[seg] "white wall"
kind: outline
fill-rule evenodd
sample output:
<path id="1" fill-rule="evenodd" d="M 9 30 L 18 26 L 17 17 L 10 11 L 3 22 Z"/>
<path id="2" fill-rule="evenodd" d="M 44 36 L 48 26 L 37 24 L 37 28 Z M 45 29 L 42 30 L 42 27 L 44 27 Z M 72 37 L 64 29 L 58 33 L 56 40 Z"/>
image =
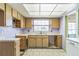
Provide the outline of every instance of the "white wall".
<path id="1" fill-rule="evenodd" d="M 4 37 L 8 38 L 15 37 L 15 35 L 21 33 L 25 33 L 26 32 L 27 34 L 27 29 L 19 28 L 6 27 L 0 27 L 0 37 Z"/>
<path id="2" fill-rule="evenodd" d="M 66 46 L 66 42 L 65 35 L 65 16 L 63 16 L 62 18 L 61 16 L 60 23 L 60 32 L 62 35 L 62 47 L 65 51 Z"/>

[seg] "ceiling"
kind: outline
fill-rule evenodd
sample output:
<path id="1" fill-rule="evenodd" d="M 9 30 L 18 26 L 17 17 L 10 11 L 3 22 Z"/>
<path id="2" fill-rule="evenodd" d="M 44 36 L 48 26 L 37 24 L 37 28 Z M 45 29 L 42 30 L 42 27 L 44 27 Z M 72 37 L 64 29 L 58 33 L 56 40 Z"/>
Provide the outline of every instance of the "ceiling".
<path id="1" fill-rule="evenodd" d="M 54 4 L 56 3 L 52 4 L 47 4 L 43 3 L 45 4 L 41 3 L 43 4 L 38 3 L 34 4 L 35 3 L 30 3 L 26 4 L 28 3 L 18 4 L 19 3 L 15 4 L 10 4 L 11 6 L 15 8 L 19 11 L 20 9 L 20 13 L 24 15 L 26 17 L 61 17 L 62 16 L 69 11 L 71 11 L 75 6 L 76 8 L 76 4 L 56 4 L 58 3 Z M 19 9 L 18 7 L 19 5 Z M 16 6 L 17 6 L 17 7 L 16 8 Z M 21 13 L 21 11 L 22 11 L 22 12 Z"/>

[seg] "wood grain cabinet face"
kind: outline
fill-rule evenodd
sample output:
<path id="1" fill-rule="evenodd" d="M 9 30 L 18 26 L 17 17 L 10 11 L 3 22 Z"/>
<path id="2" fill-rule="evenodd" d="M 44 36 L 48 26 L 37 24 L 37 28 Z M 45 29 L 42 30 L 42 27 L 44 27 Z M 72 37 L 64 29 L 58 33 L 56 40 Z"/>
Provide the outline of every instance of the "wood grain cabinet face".
<path id="1" fill-rule="evenodd" d="M 0 10 L 0 26 L 5 26 L 5 22 L 4 15 L 4 11 L 2 10 Z"/>
<path id="2" fill-rule="evenodd" d="M 43 48 L 43 47 L 47 48 L 48 46 L 48 36 L 44 36 L 37 35 L 33 36 L 29 36 L 28 42 L 28 44 L 29 42 L 28 47 L 32 47 L 35 48 L 33 47 L 39 48 Z"/>
<path id="3" fill-rule="evenodd" d="M 20 13 L 17 13 L 17 19 L 21 20 L 21 16 Z"/>
<path id="4" fill-rule="evenodd" d="M 25 17 L 21 16 L 21 28 L 25 28 L 25 23 L 24 18 Z"/>
<path id="5" fill-rule="evenodd" d="M 19 42 L 19 40 L 17 45 L 17 42 L 13 41 L 0 41 L 0 56 L 20 56 L 20 55 Z"/>
<path id="6" fill-rule="evenodd" d="M 16 36 L 17 38 L 21 38 L 20 41 L 20 50 L 25 50 L 27 47 L 27 42 L 26 44 L 27 39 L 26 41 L 26 36 Z"/>
<path id="7" fill-rule="evenodd" d="M 48 47 L 48 36 L 44 37 L 43 37 L 42 41 L 43 39 L 43 47 Z"/>
<path id="8" fill-rule="evenodd" d="M 21 28 L 21 21 L 15 18 L 13 18 L 13 27 L 16 28 Z"/>
<path id="9" fill-rule="evenodd" d="M 54 43 L 56 47 L 61 48 L 62 48 L 62 36 L 58 35 L 59 36 L 55 36 L 55 39 Z"/>
<path id="10" fill-rule="evenodd" d="M 52 28 L 58 29 L 59 27 L 60 29 L 60 20 L 58 19 L 53 19 L 52 22 Z"/>
<path id="11" fill-rule="evenodd" d="M 13 26 L 12 19 L 12 9 L 7 3 L 6 6 L 6 26 L 11 27 Z"/>
<path id="12" fill-rule="evenodd" d="M 40 46 L 42 49 L 42 39 L 41 38 L 37 38 L 36 41 L 36 45 L 39 49 Z"/>
<path id="13" fill-rule="evenodd" d="M 32 28 L 32 20 L 30 19 L 26 19 L 25 24 L 26 28 Z"/>
<path id="14" fill-rule="evenodd" d="M 13 11 L 13 17 L 17 18 L 17 12 L 14 8 Z"/>
<path id="15" fill-rule="evenodd" d="M 12 12 L 11 14 L 12 10 L 11 8 L 7 3 L 6 6 L 6 20 L 10 19 L 12 15 Z"/>
<path id="16" fill-rule="evenodd" d="M 61 36 L 57 36 L 58 41 L 57 39 L 58 46 L 57 44 L 57 46 L 61 48 L 62 48 L 62 37 Z"/>
<path id="17" fill-rule="evenodd" d="M 29 38 L 28 43 L 28 47 L 31 48 L 35 48 L 36 46 L 36 39 L 34 38 Z"/>
<path id="18" fill-rule="evenodd" d="M 4 11 L 5 9 L 5 4 L 4 3 L 0 3 L 0 9 Z"/>

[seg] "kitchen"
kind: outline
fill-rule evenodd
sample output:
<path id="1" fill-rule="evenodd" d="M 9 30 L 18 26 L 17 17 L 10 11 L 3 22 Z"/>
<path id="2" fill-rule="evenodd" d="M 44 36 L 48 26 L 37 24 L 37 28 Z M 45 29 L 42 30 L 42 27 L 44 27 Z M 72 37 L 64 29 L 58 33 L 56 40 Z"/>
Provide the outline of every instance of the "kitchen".
<path id="1" fill-rule="evenodd" d="M 40 3 L 35 4 L 29 3 L 0 3 L 0 48 L 1 46 L 0 51 L 0 56 L 23 56 L 34 55 L 35 52 L 35 55 L 46 55 L 46 54 L 45 53 L 48 53 L 47 54 L 52 56 L 56 54 L 56 55 L 60 56 L 61 55 L 69 55 L 73 56 L 71 55 L 79 55 L 79 53 L 76 53 L 77 52 L 78 52 L 79 47 L 76 48 L 76 50 L 75 54 L 74 53 L 73 49 L 71 49 L 72 47 L 70 49 L 70 44 L 75 45 L 73 46 L 79 45 L 79 41 L 77 37 L 78 37 L 79 32 L 78 27 L 79 27 L 78 22 L 79 22 L 78 19 L 79 12 L 78 8 L 78 4 L 50 4 L 52 3 L 48 4 L 44 4 Z M 43 54 L 42 53 L 44 49 L 45 51 L 45 52 L 44 54 Z M 77 42 L 78 43 L 73 43 L 73 41 Z M 49 54 L 50 49 L 51 51 Z M 71 43 L 68 43 L 69 42 Z M 38 52 L 39 51 L 41 52 Z"/>

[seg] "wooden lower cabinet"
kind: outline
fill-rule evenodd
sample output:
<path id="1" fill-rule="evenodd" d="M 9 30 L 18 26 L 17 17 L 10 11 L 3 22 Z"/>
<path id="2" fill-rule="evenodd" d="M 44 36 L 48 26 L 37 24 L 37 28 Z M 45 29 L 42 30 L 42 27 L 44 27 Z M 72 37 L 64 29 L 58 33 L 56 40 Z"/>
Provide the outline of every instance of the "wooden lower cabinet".
<path id="1" fill-rule="evenodd" d="M 36 39 L 34 38 L 29 38 L 28 43 L 28 47 L 31 48 L 35 48 L 36 46 Z"/>
<path id="2" fill-rule="evenodd" d="M 41 38 L 37 38 L 36 41 L 36 47 L 41 47 L 42 49 L 42 45 L 43 43 Z"/>
<path id="3" fill-rule="evenodd" d="M 48 47 L 48 38 L 43 38 L 43 45 L 42 43 L 43 47 Z"/>
<path id="4" fill-rule="evenodd" d="M 20 40 L 15 39 L 14 41 L 7 40 L 6 42 L 6 39 L 2 41 L 0 41 L 0 56 L 20 56 Z"/>
<path id="5" fill-rule="evenodd" d="M 16 38 L 21 38 L 20 41 L 20 50 L 25 50 L 27 47 L 27 43 L 28 45 L 27 41 L 26 36 L 16 36 Z"/>
<path id="6" fill-rule="evenodd" d="M 57 35 L 56 37 L 55 35 L 54 45 L 58 48 L 62 48 L 62 36 L 61 35 Z"/>
<path id="7" fill-rule="evenodd" d="M 28 42 L 28 47 L 31 48 L 39 48 L 48 47 L 48 36 L 44 36 L 36 35 L 31 35 L 30 37 L 29 35 Z"/>

